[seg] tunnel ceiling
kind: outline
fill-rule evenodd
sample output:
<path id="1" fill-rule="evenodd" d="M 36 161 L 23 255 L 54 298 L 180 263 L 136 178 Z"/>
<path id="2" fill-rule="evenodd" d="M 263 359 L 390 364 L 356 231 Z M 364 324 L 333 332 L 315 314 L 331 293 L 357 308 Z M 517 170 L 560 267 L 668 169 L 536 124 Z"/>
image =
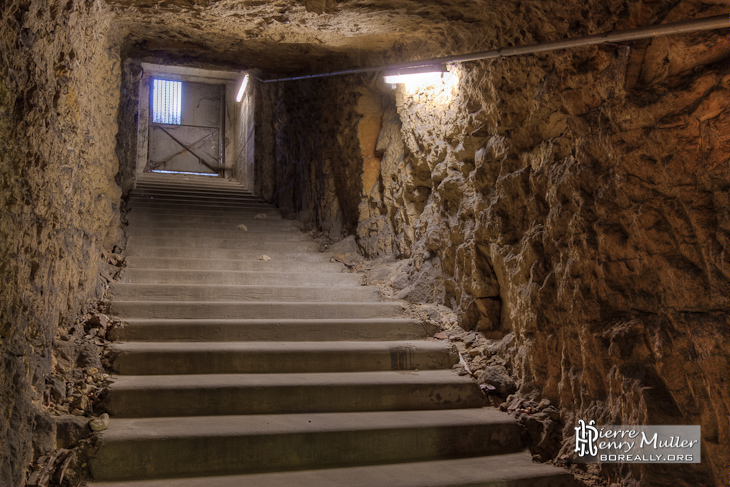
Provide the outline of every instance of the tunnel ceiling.
<path id="1" fill-rule="evenodd" d="M 159 1 L 109 0 L 109 4 L 118 16 L 118 25 L 127 30 L 126 47 L 132 55 L 167 52 L 172 55 L 261 68 L 265 71 L 287 73 L 347 66 L 375 53 L 397 50 L 404 44 L 418 42 L 449 44 L 450 35 L 472 29 L 482 31 L 494 29 L 495 19 L 491 9 L 475 10 L 471 1 L 420 2 L 407 0 L 373 1 L 351 1 L 311 0 L 303 1 L 283 0 Z"/>
<path id="2" fill-rule="evenodd" d="M 273 0 L 106 0 L 115 15 L 114 24 L 122 38 L 125 55 L 130 57 L 167 56 L 172 59 L 232 65 L 241 68 L 259 68 L 271 74 L 303 73 L 360 66 L 380 62 L 394 62 L 487 49 L 513 44 L 523 44 L 681 19 L 664 17 L 669 10 L 675 16 L 677 1 L 663 2 L 664 8 L 643 2 L 626 3 L 620 0 L 556 1 L 535 0 L 485 1 L 448 0 L 428 1 L 396 0 Z M 705 2 L 689 2 L 683 18 L 703 17 L 702 9 L 714 7 Z"/>

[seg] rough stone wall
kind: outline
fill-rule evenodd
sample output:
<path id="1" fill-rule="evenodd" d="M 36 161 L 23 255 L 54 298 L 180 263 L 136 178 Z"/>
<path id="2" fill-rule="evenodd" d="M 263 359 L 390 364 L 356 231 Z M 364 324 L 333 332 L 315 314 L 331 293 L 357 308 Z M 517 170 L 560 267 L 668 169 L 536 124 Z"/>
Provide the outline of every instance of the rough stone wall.
<path id="1" fill-rule="evenodd" d="M 369 174 L 376 174 L 379 160 L 375 155 L 375 144 L 380 127 L 380 99 L 378 94 L 368 89 L 364 78 L 356 77 L 351 80 L 338 78 L 276 84 L 258 85 L 257 110 L 260 114 L 255 131 L 256 149 L 256 193 L 279 206 L 282 211 L 316 225 L 333 240 L 338 240 L 348 233 L 354 233 L 359 217 L 358 206 L 364 195 L 362 174 L 364 160 L 372 168 Z M 374 185 L 378 180 L 374 175 L 369 184 Z"/>
<path id="2" fill-rule="evenodd" d="M 108 43 L 108 18 L 98 2 L 43 0 L 27 1 L 9 0 L 0 7 L 0 153 L 0 459 L 0 485 L 23 485 L 25 470 L 34 455 L 54 446 L 46 441 L 50 428 L 44 405 L 49 400 L 47 390 L 56 370 L 53 345 L 69 327 L 88 300 L 98 298 L 102 289 L 98 278 L 101 252 L 111 250 L 119 240 L 119 203 L 121 192 L 114 179 L 119 166 L 114 151 L 120 79 L 120 61 Z"/>
<path id="3" fill-rule="evenodd" d="M 576 419 L 594 419 L 600 424 L 702 424 L 703 465 L 652 467 L 636 464 L 604 473 L 617 478 L 632 475 L 647 486 L 720 485 L 727 481 L 728 433 L 728 385 L 729 203 L 730 75 L 727 36 L 714 32 L 636 42 L 632 47 L 607 46 L 458 66 L 453 90 L 382 93 L 372 79 L 349 78 L 278 88 L 269 99 L 277 145 L 269 148 L 272 196 L 285 208 L 312 211 L 326 231 L 341 210 L 366 255 L 409 258 L 397 283 L 404 299 L 444 303 L 459 313 L 463 327 L 480 331 L 495 344 L 483 353 L 500 357 L 524 397 L 546 398 L 560 408 L 565 439 L 562 453 L 569 453 Z M 350 155 L 348 169 L 361 183 L 357 213 L 353 217 L 347 200 L 359 192 L 336 176 L 335 149 Z M 373 153 L 360 128 L 371 108 L 380 102 L 382 127 Z M 666 15 L 666 21 L 717 14 L 682 4 Z M 641 24 L 654 17 L 636 14 Z"/>
<path id="4" fill-rule="evenodd" d="M 255 131 L 254 122 L 256 109 L 254 91 L 249 86 L 242 100 L 237 108 L 237 114 L 233 121 L 236 132 L 235 137 L 235 147 L 236 145 L 234 168 L 232 172 L 233 178 L 245 185 L 247 189 L 252 190 L 254 185 Z M 236 95 L 239 87 L 235 86 Z"/>
<path id="5" fill-rule="evenodd" d="M 528 58 L 500 61 L 460 72 L 459 92 L 444 111 L 427 91 L 408 96 L 399 92 L 398 106 L 411 167 L 424 174 L 422 185 L 433 191 L 415 226 L 413 281 L 423 287 L 422 270 L 434 261 L 444 274 L 433 282 L 431 296 L 443 296 L 444 303 L 461 313 L 463 325 L 497 339 L 507 335 L 511 345 L 504 350 L 522 392 L 548 398 L 563 410 L 567 436 L 578 418 L 595 419 L 600 424 L 702 424 L 705 468 L 635 468 L 648 485 L 719 485 L 727 476 L 724 460 L 728 457 L 728 281 L 730 274 L 728 263 L 728 129 L 730 72 L 724 63 L 689 65 L 675 75 L 641 83 L 636 89 L 626 90 L 624 81 L 633 61 L 626 50 L 591 48 L 542 59 Z M 715 43 L 711 36 L 700 36 L 671 45 L 671 52 L 682 51 L 685 44 Z M 401 184 L 405 192 L 414 187 L 407 171 Z"/>
<path id="6" fill-rule="evenodd" d="M 140 87 L 143 71 L 140 60 L 128 59 L 123 60 L 120 103 L 118 111 L 118 126 L 116 152 L 119 162 L 119 172 L 117 178 L 117 182 L 120 186 L 124 194 L 128 194 L 133 187 L 136 178 L 137 162 L 137 152 L 139 115 Z"/>

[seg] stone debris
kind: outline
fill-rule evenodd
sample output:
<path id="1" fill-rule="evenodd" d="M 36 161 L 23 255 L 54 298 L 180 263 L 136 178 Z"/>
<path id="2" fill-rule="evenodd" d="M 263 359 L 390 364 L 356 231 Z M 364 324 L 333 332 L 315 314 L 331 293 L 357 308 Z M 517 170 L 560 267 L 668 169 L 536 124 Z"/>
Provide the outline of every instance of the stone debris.
<path id="1" fill-rule="evenodd" d="M 61 485 L 63 481 L 66 470 L 74 458 L 74 452 L 67 449 L 58 449 L 50 455 L 42 456 L 37 459 L 32 465 L 32 469 L 25 487 L 47 487 L 51 485 Z"/>
<path id="2" fill-rule="evenodd" d="M 263 213 L 258 213 L 260 214 L 256 214 L 254 218 L 257 219 L 266 219 L 267 217 L 267 215 Z"/>
<path id="3" fill-rule="evenodd" d="M 474 375 L 473 374 L 468 365 L 461 354 L 460 352 L 459 355 L 459 365 L 461 365 L 464 369 L 467 374 L 472 375 Z"/>
<path id="4" fill-rule="evenodd" d="M 106 430 L 109 424 L 109 415 L 106 413 L 102 413 L 98 418 L 92 419 L 89 423 L 90 429 L 96 432 Z"/>
<path id="5" fill-rule="evenodd" d="M 270 257 L 267 255 L 261 255 L 259 258 L 259 260 L 266 261 L 271 261 L 271 257 Z"/>
<path id="6" fill-rule="evenodd" d="M 238 229 L 242 231 L 248 231 L 248 229 L 246 225 L 245 224 L 241 224 L 237 226 Z"/>

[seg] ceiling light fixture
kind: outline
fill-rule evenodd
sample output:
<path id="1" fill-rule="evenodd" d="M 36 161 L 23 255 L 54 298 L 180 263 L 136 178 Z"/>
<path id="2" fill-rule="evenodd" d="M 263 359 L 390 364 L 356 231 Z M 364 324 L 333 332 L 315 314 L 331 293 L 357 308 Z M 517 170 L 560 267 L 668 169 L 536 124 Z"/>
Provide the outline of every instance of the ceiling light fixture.
<path id="1" fill-rule="evenodd" d="M 245 74 L 243 77 L 236 99 L 237 102 L 241 102 L 247 86 L 249 78 L 249 74 Z"/>
<path id="2" fill-rule="evenodd" d="M 442 64 L 437 65 L 430 65 L 413 68 L 406 68 L 386 71 L 384 75 L 384 81 L 389 84 L 409 83 L 414 82 L 418 84 L 426 83 L 427 84 L 432 84 L 440 80 L 443 74 L 447 72 L 446 67 Z"/>

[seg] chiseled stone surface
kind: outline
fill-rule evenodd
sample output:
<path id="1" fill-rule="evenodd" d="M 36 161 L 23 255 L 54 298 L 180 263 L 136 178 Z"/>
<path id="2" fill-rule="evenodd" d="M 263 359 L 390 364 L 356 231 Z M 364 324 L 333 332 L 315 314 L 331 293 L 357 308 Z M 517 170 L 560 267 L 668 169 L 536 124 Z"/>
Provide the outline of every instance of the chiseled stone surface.
<path id="1" fill-rule="evenodd" d="M 408 259 L 390 279 L 402 298 L 424 302 L 435 300 L 457 311 L 463 327 L 480 331 L 500 345 L 496 350 L 525 398 L 546 398 L 560 409 L 564 438 L 561 454 L 571 454 L 573 427 L 577 418 L 594 419 L 599 423 L 702 424 L 703 465 L 652 467 L 636 464 L 603 472 L 615 478 L 640 478 L 648 485 L 716 485 L 725 481 L 728 450 L 728 294 L 730 290 L 728 189 L 730 74 L 726 61 L 730 54 L 725 33 L 716 31 L 637 42 L 632 50 L 621 46 L 595 47 L 457 66 L 458 85 L 447 94 L 426 89 L 409 93 L 400 87 L 392 97 L 375 80 L 353 77 L 300 84 L 296 89 L 278 88 L 292 98 L 278 107 L 289 121 L 315 129 L 290 141 L 291 125 L 271 126 L 280 143 L 270 151 L 290 174 L 306 175 L 328 152 L 300 149 L 302 140 L 326 140 L 323 146 L 356 142 L 363 114 L 357 112 L 364 96 L 379 99 L 384 112 L 377 147 L 381 177 L 370 192 L 362 191 L 355 221 L 359 247 L 368 255 Z M 632 7 L 627 16 L 639 24 L 721 14 L 720 6 L 687 1 L 674 7 Z M 356 190 L 329 176 L 327 198 L 312 197 L 291 209 L 319 212 L 314 220 L 327 229 L 340 215 L 333 204 L 356 196 Z M 543 14 L 515 21 L 508 28 L 516 45 L 553 37 Z M 351 158 L 332 166 L 360 174 L 363 182 L 372 177 L 361 150 L 351 149 Z M 605 31 L 616 21 L 612 13 L 591 9 L 592 26 Z M 566 3 L 566 30 L 581 14 L 579 8 Z M 274 187 L 296 188 L 295 180 L 286 177 Z M 348 123 L 337 123 L 333 113 L 349 113 Z M 327 115 L 301 124 L 313 110 Z"/>
<path id="2" fill-rule="evenodd" d="M 66 394 L 66 383 L 56 376 L 65 367 L 85 367 L 85 359 L 75 361 L 79 348 L 67 352 L 73 364 L 54 355 L 53 345 L 66 335 L 89 298 L 98 299 L 103 289 L 99 281 L 101 251 L 110 252 L 119 239 L 119 207 L 121 192 L 114 179 L 119 167 L 114 153 L 120 70 L 120 61 L 108 44 L 109 16 L 97 2 L 48 1 L 7 1 L 0 8 L 0 188 L 0 414 L 0 485 L 24 485 L 24 473 L 33 457 L 54 448 L 55 430 L 42 406 Z M 54 381 L 58 397 L 50 398 Z"/>
<path id="3" fill-rule="evenodd" d="M 495 336 L 512 335 L 508 364 L 520 381 L 520 392 L 547 397 L 563 411 L 567 437 L 576 418 L 595 418 L 599 423 L 702 424 L 705 468 L 634 468 L 649 485 L 663 485 L 671 477 L 673 485 L 716 484 L 727 475 L 721 459 L 727 457 L 728 351 L 728 190 L 730 186 L 727 164 L 730 151 L 719 142 L 727 139 L 730 71 L 722 64 L 703 65 L 700 73 L 685 71 L 627 92 L 622 85 L 629 60 L 624 53 L 588 49 L 558 56 L 551 70 L 526 57 L 490 65 L 462 74 L 460 89 L 448 111 L 431 104 L 427 94 L 397 97 L 408 154 L 432 177 L 423 181 L 432 192 L 415 226 L 413 281 L 423 281 L 417 272 L 431 263 L 443 269 L 443 276 L 433 282 L 434 292 L 462 315 L 462 325 Z M 589 65 L 586 71 L 568 72 L 579 65 Z M 521 72 L 521 84 L 509 79 Z M 481 98 L 479 106 L 469 107 L 469 102 Z M 571 452 L 567 441 L 562 452 Z"/>

